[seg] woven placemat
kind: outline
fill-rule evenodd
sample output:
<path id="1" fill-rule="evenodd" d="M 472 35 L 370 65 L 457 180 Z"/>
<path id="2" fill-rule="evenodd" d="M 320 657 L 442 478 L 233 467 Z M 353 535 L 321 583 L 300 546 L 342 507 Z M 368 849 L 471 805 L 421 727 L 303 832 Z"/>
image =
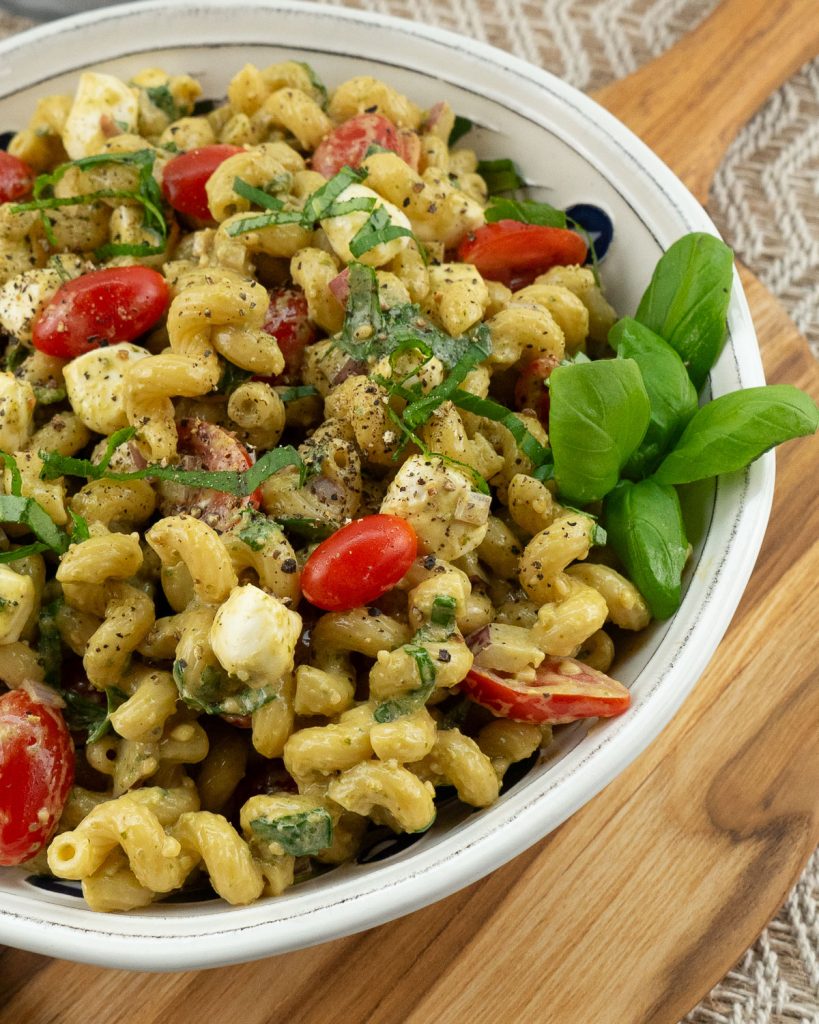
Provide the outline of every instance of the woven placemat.
<path id="1" fill-rule="evenodd" d="M 707 209 L 730 245 L 782 303 L 819 356 L 819 206 L 819 58 L 803 68 L 772 96 L 736 139 L 716 177 Z M 332 0 L 349 6 L 386 13 L 447 28 L 503 48 L 556 74 L 586 92 L 625 75 L 660 54 L 693 28 L 716 6 L 716 0 L 411 0 Z M 732 970 L 686 1018 L 683 1024 L 819 1024 L 819 856 L 817 852 L 775 919 Z M 0 12 L 0 38 L 23 29 L 31 23 Z"/>

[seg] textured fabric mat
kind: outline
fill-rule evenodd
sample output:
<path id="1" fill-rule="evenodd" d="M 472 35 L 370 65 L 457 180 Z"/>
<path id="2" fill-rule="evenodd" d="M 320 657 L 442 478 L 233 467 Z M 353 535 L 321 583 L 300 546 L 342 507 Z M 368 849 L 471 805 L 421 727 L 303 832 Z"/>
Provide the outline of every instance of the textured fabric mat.
<path id="1" fill-rule="evenodd" d="M 819 355 L 819 58 L 805 66 L 769 99 L 733 143 L 715 179 L 707 209 L 733 250 L 778 298 Z M 589 91 L 627 74 L 666 50 L 714 9 L 716 0 L 443 0 L 346 0 L 345 5 L 399 16 L 439 26 L 496 45 L 557 74 L 576 87 Z M 775 919 L 743 958 L 681 1024 L 819 1024 L 819 856 L 817 852 Z M 0 13 L 0 38 L 27 27 L 28 21 Z"/>

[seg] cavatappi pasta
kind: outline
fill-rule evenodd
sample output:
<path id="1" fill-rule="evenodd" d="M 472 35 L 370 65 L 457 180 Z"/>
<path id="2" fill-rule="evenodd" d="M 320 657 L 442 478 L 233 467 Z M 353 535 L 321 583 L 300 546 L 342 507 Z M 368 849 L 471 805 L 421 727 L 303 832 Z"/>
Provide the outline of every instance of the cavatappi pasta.
<path id="1" fill-rule="evenodd" d="M 600 542 L 593 514 L 562 505 L 545 469 L 549 440 L 538 409 L 548 368 L 599 347 L 615 317 L 588 266 L 554 266 L 523 282 L 483 273 L 463 256 L 463 241 L 486 224 L 488 185 L 473 151 L 448 145 L 455 117 L 445 100 L 426 112 L 386 83 L 364 75 L 339 84 L 329 95 L 308 66 L 290 61 L 264 68 L 246 66 L 231 79 L 224 104 L 199 105 L 199 82 L 151 68 L 125 82 L 103 73 L 83 73 L 75 95 L 45 97 L 8 151 L 39 175 L 33 193 L 0 204 L 0 330 L 8 343 L 0 385 L 0 443 L 5 461 L 0 576 L 0 679 L 9 690 L 32 688 L 63 707 L 76 746 L 76 778 L 51 841 L 31 869 L 81 881 L 87 904 L 100 911 L 139 909 L 206 874 L 219 896 L 236 905 L 279 893 L 315 869 L 355 858 L 372 824 L 414 834 L 431 826 L 440 786 L 477 809 L 496 801 L 506 772 L 550 741 L 555 714 L 521 722 L 465 684 L 471 679 L 514 680 L 523 696 L 547 665 L 565 681 L 610 668 L 617 630 L 640 630 L 650 621 L 646 602 Z M 404 571 L 376 594 L 340 608 L 304 598 L 301 575 L 317 543 L 353 521 L 378 515 L 399 518 L 416 540 Z M 140 300 L 113 314 L 113 333 L 98 335 L 69 317 L 49 343 L 41 341 L 58 291 L 103 269 L 148 268 L 163 278 L 167 302 L 144 330 L 124 330 Z M 333 567 L 355 594 L 361 563 Z M 541 390 L 538 400 L 512 396 L 527 374 Z"/>

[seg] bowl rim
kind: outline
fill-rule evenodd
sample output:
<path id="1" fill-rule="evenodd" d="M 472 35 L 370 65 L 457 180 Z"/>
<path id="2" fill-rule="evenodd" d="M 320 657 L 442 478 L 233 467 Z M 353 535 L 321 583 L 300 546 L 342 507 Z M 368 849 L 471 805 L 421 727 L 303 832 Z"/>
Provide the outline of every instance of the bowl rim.
<path id="1" fill-rule="evenodd" d="M 483 877 L 539 840 L 591 799 L 641 753 L 672 718 L 704 670 L 726 630 L 755 563 L 769 515 L 774 483 L 774 453 L 769 453 L 745 471 L 717 481 L 714 502 L 736 508 L 729 541 L 718 563 L 709 570 L 708 587 L 692 620 L 680 618 L 686 601 L 657 649 L 677 639 L 677 655 L 686 649 L 685 673 L 674 659 L 639 706 L 595 732 L 595 740 L 565 779 L 560 774 L 543 790 L 526 799 L 521 793 L 494 809 L 498 822 L 483 829 L 471 828 L 469 843 L 454 844 L 451 836 L 405 863 L 380 866 L 365 892 L 352 872 L 341 879 L 338 896 L 329 902 L 302 893 L 220 913 L 191 916 L 169 914 L 103 916 L 82 908 L 62 908 L 28 897 L 10 896 L 0 911 L 0 941 L 44 954 L 108 966 L 161 971 L 211 967 L 263 957 L 334 939 L 383 923 L 427 905 Z M 389 15 L 297 0 L 244 0 L 242 13 L 256 10 L 363 24 L 466 53 L 538 86 L 588 119 L 591 130 L 600 130 L 659 187 L 682 219 L 701 230 L 719 234 L 703 209 L 665 164 L 625 126 L 597 103 L 553 75 L 493 46 L 441 29 Z M 143 0 L 53 21 L 0 41 L 0 58 L 57 36 L 150 14 L 231 10 L 225 0 Z M 729 320 L 732 329 L 722 359 L 731 351 L 741 387 L 765 383 L 748 305 L 735 270 Z M 206 42 L 184 41 L 172 34 L 156 41 L 156 48 L 207 48 Z M 149 50 L 144 45 L 129 51 L 125 42 L 116 53 L 106 53 L 99 62 Z M 564 791 L 558 812 L 544 797 L 560 785 Z M 9 94 L 0 75 L 0 104 Z M 41 82 L 71 69 L 62 69 L 43 76 Z M 229 36 L 224 45 L 248 45 Z M 41 909 L 51 909 L 60 920 L 50 919 Z M 275 915 L 276 906 L 297 911 Z M 75 63 L 86 66 L 91 62 L 78 56 Z M 145 930 L 128 922 L 147 922 Z M 321 50 L 318 39 L 308 49 Z M 25 89 L 39 84 L 28 80 Z"/>

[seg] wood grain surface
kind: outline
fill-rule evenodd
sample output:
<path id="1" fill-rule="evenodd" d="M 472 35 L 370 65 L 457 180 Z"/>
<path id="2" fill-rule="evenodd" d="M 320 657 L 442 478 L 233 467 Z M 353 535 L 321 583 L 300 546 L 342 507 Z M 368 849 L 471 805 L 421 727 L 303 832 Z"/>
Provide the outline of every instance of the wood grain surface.
<path id="1" fill-rule="evenodd" d="M 505 1024 L 530 1021 L 552 1024 L 676 1024 L 737 960 L 781 904 L 819 838 L 819 753 L 814 738 L 819 711 L 816 671 L 819 660 L 819 513 L 816 439 L 790 443 L 779 450 L 773 512 L 759 562 L 729 631 L 693 694 L 663 734 L 634 764 L 557 831 L 494 874 L 444 901 L 388 925 L 311 949 L 239 967 L 154 976 L 98 969 L 13 950 L 0 950 L 0 1024 L 199 1024 L 216 1018 L 238 1024 Z M 806 55 L 804 38 L 791 38 L 814 4 L 730 0 L 697 31 L 711 47 L 705 55 L 688 41 L 638 74 L 602 93 L 601 99 L 652 144 L 701 196 L 733 132 Z M 744 269 L 741 275 L 758 330 L 768 381 L 795 383 L 819 398 L 819 374 L 806 344 L 769 293 Z M 725 50 L 744 41 L 759 63 L 759 77 L 729 111 L 712 112 L 708 96 L 736 93 L 756 64 L 724 61 L 720 82 L 703 84 Z M 690 124 L 713 123 L 714 131 L 690 137 Z M 675 106 L 699 108 L 674 122 Z M 791 28 L 783 39 L 779 27 L 784 19 Z"/>

